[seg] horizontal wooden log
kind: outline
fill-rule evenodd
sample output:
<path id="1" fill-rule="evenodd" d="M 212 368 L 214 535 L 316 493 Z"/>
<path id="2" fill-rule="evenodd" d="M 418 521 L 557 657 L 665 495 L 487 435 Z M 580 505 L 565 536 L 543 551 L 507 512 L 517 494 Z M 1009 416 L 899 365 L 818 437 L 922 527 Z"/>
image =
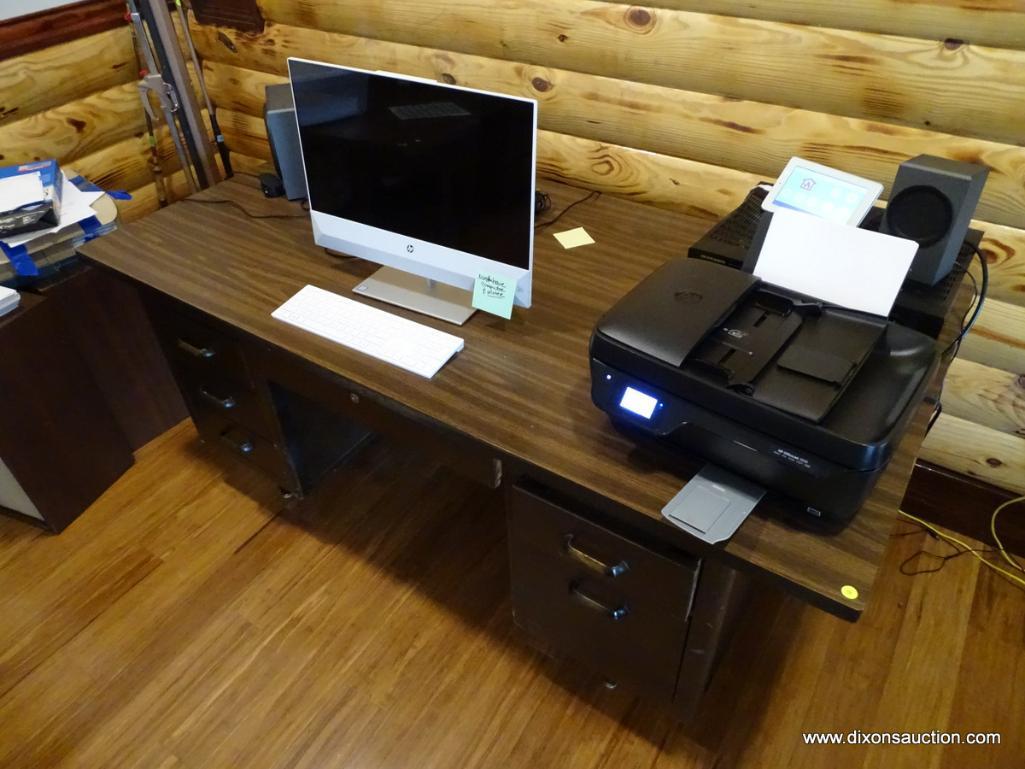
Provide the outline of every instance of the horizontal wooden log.
<path id="1" fill-rule="evenodd" d="M 253 112 L 257 100 L 262 107 L 264 85 L 276 80 L 245 74 L 258 69 L 285 76 L 287 57 L 301 51 L 303 56 L 361 68 L 382 69 L 540 100 L 540 127 L 554 131 L 740 169 L 774 179 L 794 154 L 890 184 L 900 162 L 921 152 L 982 163 L 992 168 L 978 214 L 982 219 L 1025 228 L 1025 148 L 912 128 L 817 113 L 788 107 L 738 100 L 562 70 L 525 65 L 501 60 L 273 24 L 259 36 L 206 28 L 197 33 L 197 43 L 207 59 L 206 74 L 223 107 Z M 234 51 L 224 46 L 222 33 L 231 41 Z"/>
<path id="2" fill-rule="evenodd" d="M 539 175 L 653 205 L 708 219 L 710 223 L 735 208 L 761 177 L 707 164 L 594 141 L 555 132 L 540 131 L 537 162 Z"/>
<path id="3" fill-rule="evenodd" d="M 19 120 L 99 91 L 103 91 L 137 79 L 138 69 L 129 28 L 125 25 L 121 27 L 0 62 L 0 125 L 8 121 Z"/>
<path id="4" fill-rule="evenodd" d="M 64 163 L 107 147 L 129 137 L 141 135 L 147 127 L 137 84 L 132 82 L 94 93 L 22 119 L 0 124 L 0 163 L 11 163 L 53 157 Z M 194 69 L 190 63 L 187 68 L 194 78 Z"/>
<path id="5" fill-rule="evenodd" d="M 55 8 L 17 17 L 0 22 L 0 60 L 51 47 L 70 40 L 98 33 L 124 25 L 125 3 L 121 0 L 86 0 Z"/>
<path id="6" fill-rule="evenodd" d="M 105 189 L 116 190 L 131 190 L 143 186 L 152 180 L 153 176 L 149 163 L 148 139 L 141 137 L 132 137 L 78 159 L 73 164 L 74 170 Z M 159 145 L 162 165 L 165 172 L 170 172 L 180 165 L 165 129 L 162 133 L 162 140 Z"/>
<path id="7" fill-rule="evenodd" d="M 117 202 L 119 217 L 122 225 L 141 218 L 159 209 L 160 201 L 155 183 L 150 183 L 131 191 L 132 199 Z M 169 202 L 174 202 L 183 198 L 191 193 L 191 189 L 183 171 L 176 171 L 164 179 L 165 193 Z"/>
<path id="8" fill-rule="evenodd" d="M 442 5 L 414 0 L 304 0 L 261 0 L 265 18 L 274 22 L 463 52 L 703 92 L 803 108 L 832 114 L 874 119 L 1012 143 L 1021 141 L 1021 119 L 1007 105 L 1020 102 L 1025 91 L 1025 52 L 884 35 L 585 0 L 511 0 L 489 4 L 476 0 L 448 0 Z"/>
<path id="9" fill-rule="evenodd" d="M 127 139 L 73 161 L 73 169 L 105 189 L 132 190 L 145 186 L 153 180 L 153 173 L 150 166 L 150 140 L 148 134 Z M 156 132 L 158 155 L 162 174 L 166 176 L 180 169 L 180 163 L 167 126 L 159 125 Z M 206 111 L 203 115 L 206 121 Z"/>
<path id="10" fill-rule="evenodd" d="M 124 225 L 137 220 L 159 209 L 160 205 L 155 184 L 151 183 L 130 191 L 132 198 L 128 200 L 116 201 L 117 205 L 120 224 Z"/>
<path id="11" fill-rule="evenodd" d="M 953 416 L 944 414 L 940 416 L 924 443 L 920 455 L 922 460 L 1020 494 L 1025 494 L 1025 439 L 1011 435 Z"/>
<path id="12" fill-rule="evenodd" d="M 218 108 L 217 113 L 218 120 L 225 137 L 227 145 L 233 156 L 237 153 L 264 162 L 271 162 L 271 153 L 267 135 L 266 126 L 262 118 L 240 112 Z"/>
<path id="13" fill-rule="evenodd" d="M 977 324 L 965 339 L 959 354 L 961 358 L 1018 375 L 1025 374 L 1025 308 L 996 300 L 991 299 L 986 302 Z"/>
<path id="14" fill-rule="evenodd" d="M 975 221 L 972 225 L 986 232 L 981 248 L 986 254 L 990 272 L 990 298 L 1018 306 L 1025 306 L 1025 231 L 1014 228 L 988 224 L 984 222 Z"/>
<path id="15" fill-rule="evenodd" d="M 964 419 L 991 429 L 1025 438 L 1025 375 L 1008 372 L 962 359 L 956 359 L 950 367 L 945 381 L 942 401 L 945 414 Z"/>
<path id="16" fill-rule="evenodd" d="M 654 0 L 652 6 L 816 26 L 834 27 L 942 41 L 956 39 L 987 46 L 1025 48 L 1025 5 L 1018 0 L 990 0 L 983 2 L 940 0 L 859 0 L 853 3 L 846 0 Z"/>
<path id="17" fill-rule="evenodd" d="M 149 154 L 148 140 L 140 136 L 126 139 L 76 160 L 72 165 L 76 171 L 105 189 L 118 190 L 132 190 L 149 182 L 153 178 L 148 163 Z M 174 163 L 178 163 L 171 149 L 167 161 Z"/>
<path id="18" fill-rule="evenodd" d="M 228 26 L 250 32 L 261 32 L 264 26 L 264 21 L 254 0 L 191 0 L 190 5 L 199 22 L 205 24 L 216 24 Z"/>
<path id="19" fill-rule="evenodd" d="M 24 119 L 0 124 L 0 163 L 7 164 L 54 157 L 61 162 L 68 162 L 145 131 L 144 115 L 137 86 L 133 83 L 126 83 L 36 114 Z"/>
<path id="20" fill-rule="evenodd" d="M 262 158 L 250 156 L 240 152 L 234 151 L 231 154 L 231 161 L 233 169 L 236 173 L 257 176 L 262 173 L 276 173 L 271 160 Z"/>

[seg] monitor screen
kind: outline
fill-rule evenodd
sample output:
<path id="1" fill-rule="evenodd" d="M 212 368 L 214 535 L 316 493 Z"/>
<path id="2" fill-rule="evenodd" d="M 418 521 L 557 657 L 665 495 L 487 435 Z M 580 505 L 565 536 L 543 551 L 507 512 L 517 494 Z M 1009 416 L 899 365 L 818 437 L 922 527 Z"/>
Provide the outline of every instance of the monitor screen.
<path id="1" fill-rule="evenodd" d="M 459 89 L 437 84 L 295 60 L 288 61 L 312 210 L 528 270 L 532 251 L 534 105 L 528 101 Z"/>

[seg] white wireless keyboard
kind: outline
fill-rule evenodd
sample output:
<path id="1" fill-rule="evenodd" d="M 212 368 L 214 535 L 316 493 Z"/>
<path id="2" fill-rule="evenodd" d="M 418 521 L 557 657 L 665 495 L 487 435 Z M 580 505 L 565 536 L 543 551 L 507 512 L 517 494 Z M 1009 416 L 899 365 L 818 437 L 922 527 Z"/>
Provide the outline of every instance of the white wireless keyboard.
<path id="1" fill-rule="evenodd" d="M 308 285 L 272 313 L 272 317 L 327 339 L 427 378 L 432 378 L 450 358 L 465 347 L 463 339 L 321 289 Z"/>

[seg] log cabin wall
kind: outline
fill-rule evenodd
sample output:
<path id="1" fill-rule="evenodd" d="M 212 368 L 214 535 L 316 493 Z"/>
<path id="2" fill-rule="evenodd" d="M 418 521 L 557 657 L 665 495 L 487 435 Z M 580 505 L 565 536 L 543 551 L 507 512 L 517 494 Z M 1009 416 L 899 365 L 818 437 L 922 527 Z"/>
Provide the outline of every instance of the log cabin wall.
<path id="1" fill-rule="evenodd" d="M 545 176 L 713 219 L 733 209 L 757 180 L 775 177 L 793 154 L 889 183 L 901 161 L 923 152 L 989 165 L 992 173 L 977 214 L 992 275 L 992 289 L 984 313 L 951 369 L 943 399 L 944 411 L 925 444 L 923 460 L 1025 494 L 1025 65 L 1025 3 L 1014 0 L 861 0 L 663 0 L 645 7 L 586 0 L 256 0 L 267 24 L 260 34 L 195 24 L 193 32 L 225 135 L 240 168 L 257 169 L 270 158 L 262 116 L 264 85 L 284 81 L 287 56 L 295 55 L 363 68 L 386 70 L 535 98 L 540 102 L 539 168 Z"/>
<path id="2" fill-rule="evenodd" d="M 62 8 L 0 23 L 0 166 L 53 156 L 106 189 L 130 191 L 132 200 L 118 202 L 122 220 L 129 221 L 157 209 L 159 200 L 151 159 L 150 140 L 137 86 L 139 68 L 130 28 L 124 19 L 124 0 L 89 0 Z M 166 127 L 158 125 L 156 132 L 159 162 L 167 198 L 174 201 L 189 191 Z"/>

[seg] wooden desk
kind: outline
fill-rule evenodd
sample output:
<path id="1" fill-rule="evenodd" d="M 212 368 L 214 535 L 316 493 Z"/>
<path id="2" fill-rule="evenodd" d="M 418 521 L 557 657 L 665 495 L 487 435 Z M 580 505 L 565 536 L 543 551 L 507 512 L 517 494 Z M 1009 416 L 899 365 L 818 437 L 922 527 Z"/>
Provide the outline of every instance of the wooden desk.
<path id="1" fill-rule="evenodd" d="M 930 412 L 924 405 L 869 501 L 846 530 L 828 536 L 792 527 L 779 512 L 764 504 L 725 546 L 711 548 L 663 521 L 660 510 L 690 476 L 664 467 L 615 431 L 589 398 L 588 339 L 598 317 L 640 280 L 666 260 L 683 255 L 709 222 L 606 196 L 577 206 L 558 223 L 557 230 L 584 225 L 597 244 L 566 251 L 543 229 L 535 240 L 534 307 L 516 310 L 510 321 L 479 313 L 457 333 L 465 338 L 465 350 L 429 381 L 271 319 L 271 312 L 307 283 L 348 296 L 352 287 L 377 267 L 361 261 L 333 256 L 314 245 L 309 223 L 297 205 L 263 199 L 254 180 L 242 176 L 199 194 L 197 201 L 231 201 L 253 214 L 300 218 L 251 219 L 231 205 L 189 201 L 171 207 L 83 248 L 84 257 L 153 290 L 152 310 L 158 315 L 168 306 L 196 312 L 238 335 L 246 349 L 258 388 L 271 387 L 264 401 L 281 404 L 278 387 L 380 431 L 421 441 L 447 452 L 473 476 L 512 488 L 544 488 L 571 509 L 585 510 L 600 523 L 643 538 L 668 552 L 692 556 L 701 568 L 694 620 L 718 637 L 722 616 L 704 622 L 700 614 L 723 615 L 719 592 L 736 583 L 734 569 L 775 583 L 818 607 L 854 621 L 868 600 Z M 546 181 L 556 213 L 587 192 Z M 389 307 L 391 311 L 452 332 L 445 324 Z M 844 586 L 855 586 L 860 597 L 848 600 L 840 592 Z M 274 441 L 290 441 L 278 428 Z"/>

